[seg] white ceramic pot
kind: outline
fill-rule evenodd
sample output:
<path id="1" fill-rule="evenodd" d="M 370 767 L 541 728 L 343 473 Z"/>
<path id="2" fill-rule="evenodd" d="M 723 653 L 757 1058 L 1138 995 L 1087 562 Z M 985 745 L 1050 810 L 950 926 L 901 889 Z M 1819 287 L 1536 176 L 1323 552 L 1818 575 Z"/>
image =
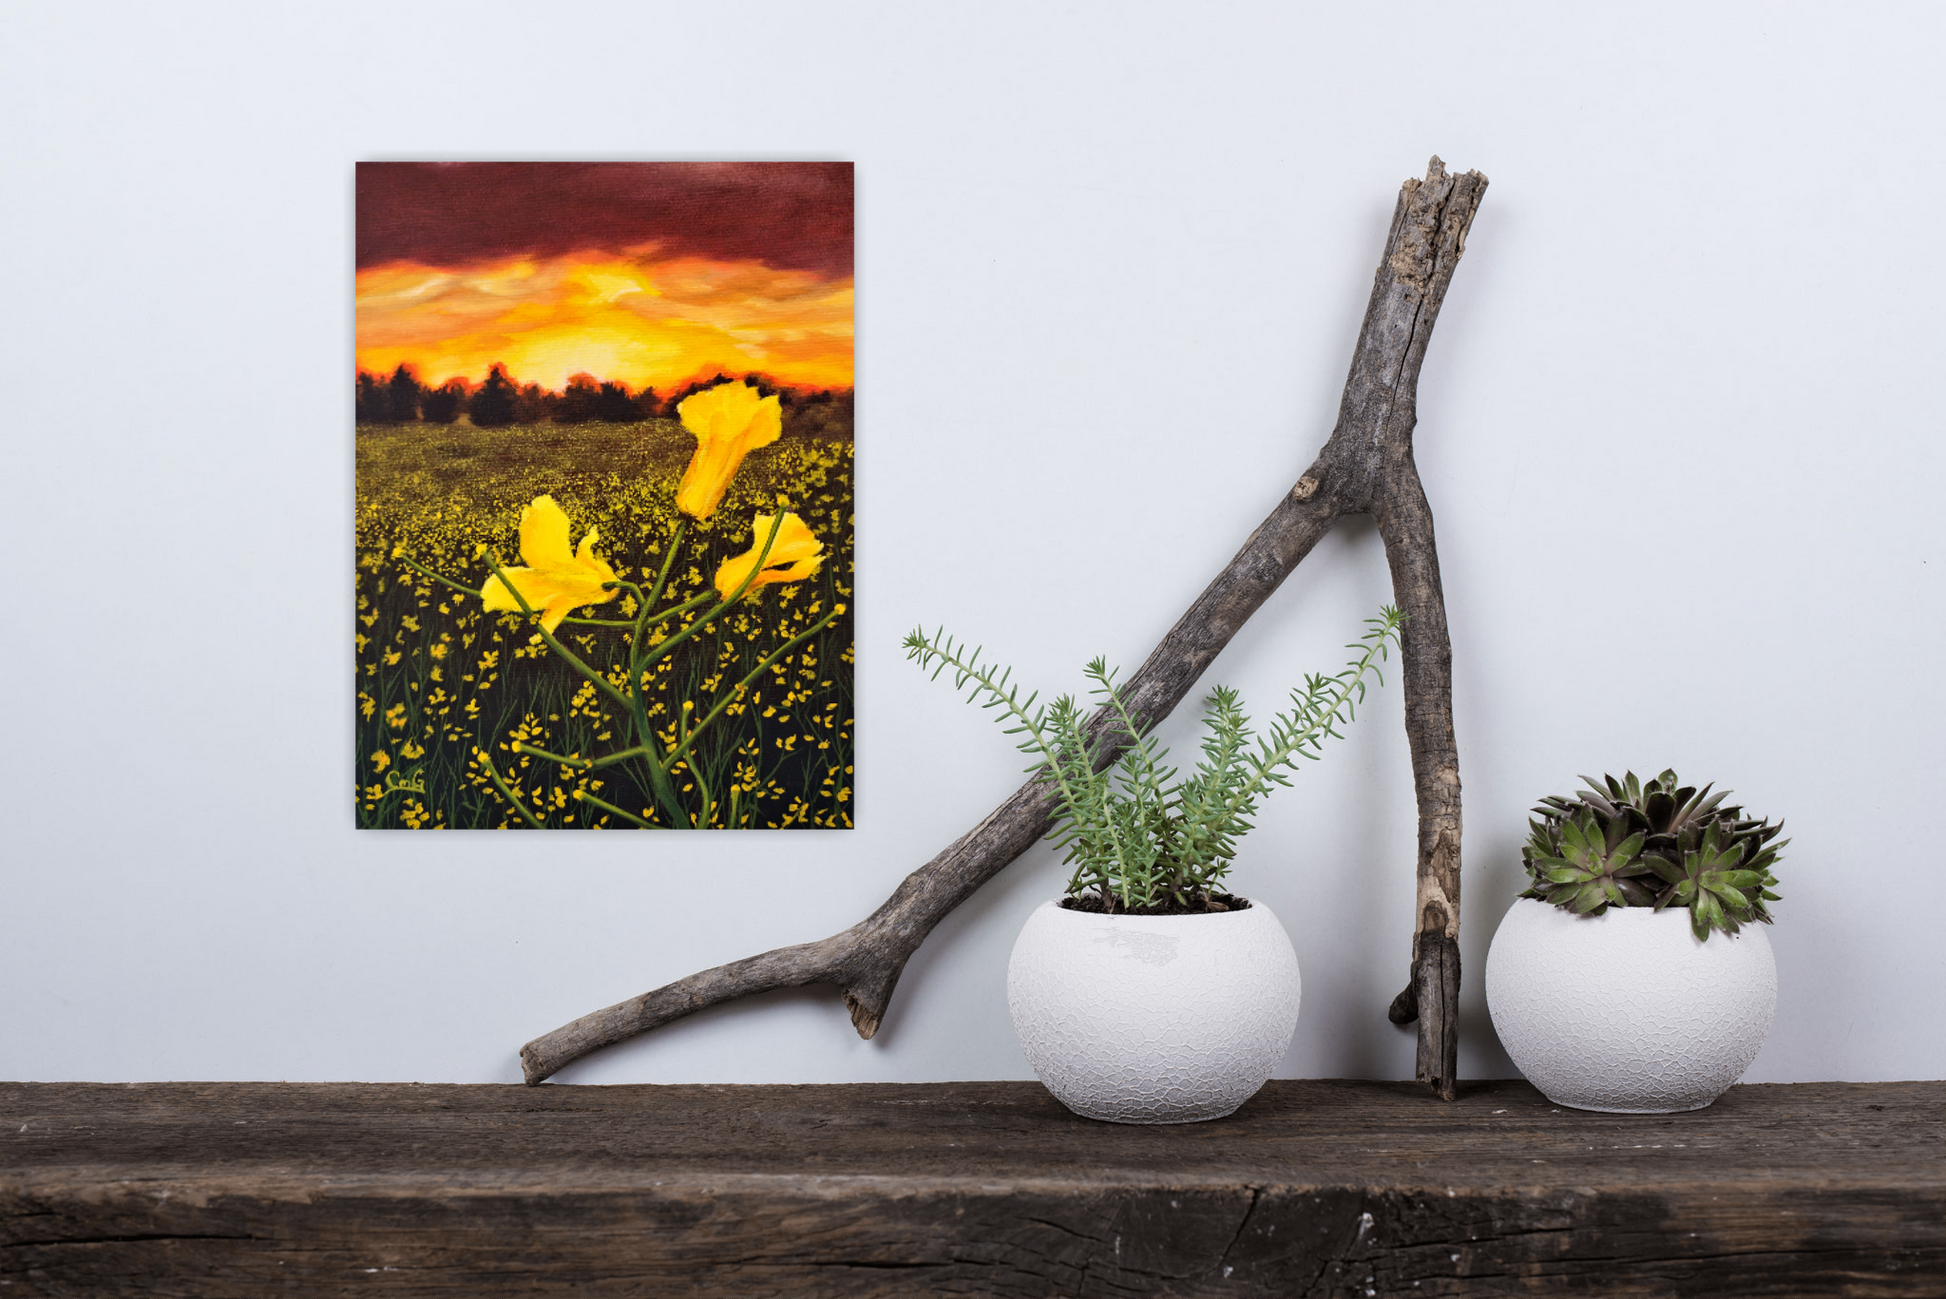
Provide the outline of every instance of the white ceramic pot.
<path id="1" fill-rule="evenodd" d="M 1739 1079 L 1758 1053 L 1770 1032 L 1777 1001 L 1776 967 L 1764 925 L 1745 925 L 1737 936 L 1715 933 L 1705 943 L 1694 939 L 1686 909 L 1612 908 L 1599 917 L 1577 916 L 1537 899 L 1519 899 L 1503 920 L 1491 943 L 1484 977 L 1494 1029 L 1517 1067 L 1554 1104 L 1614 1113 L 1664 1113 L 1703 1108 Z"/>
<path id="2" fill-rule="evenodd" d="M 1262 902 L 1228 913 L 1152 917 L 1091 914 L 1047 902 L 1031 914 L 1014 947 L 1008 970 L 1008 1003 L 1021 1045 L 1041 1081 L 1065 1106 L 1086 1117 L 1122 1123 L 1185 1123 L 1227 1116 L 1260 1088 L 1288 1049 L 1299 1011 L 1301 989 L 1297 959 L 1282 924 Z"/>

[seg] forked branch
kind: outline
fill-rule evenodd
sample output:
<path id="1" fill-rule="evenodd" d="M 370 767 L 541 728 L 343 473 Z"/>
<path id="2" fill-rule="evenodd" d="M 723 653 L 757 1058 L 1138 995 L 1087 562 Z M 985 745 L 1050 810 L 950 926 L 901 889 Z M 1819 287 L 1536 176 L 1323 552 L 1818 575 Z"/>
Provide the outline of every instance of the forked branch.
<path id="1" fill-rule="evenodd" d="M 1396 601 L 1409 617 L 1402 648 L 1406 719 L 1419 815 L 1418 884 L 1411 979 L 1389 1013 L 1396 1022 L 1419 1021 L 1418 1077 L 1449 1100 L 1456 1093 L 1460 794 L 1451 705 L 1451 660 L 1430 511 L 1411 456 L 1418 374 L 1437 315 L 1487 183 L 1476 171 L 1451 177 L 1435 156 L 1424 178 L 1403 185 L 1353 356 L 1336 426 L 1316 459 L 1127 682 L 1130 708 L 1145 730 L 1167 717 L 1226 644 L 1342 515 L 1365 512 L 1376 517 L 1392 574 Z M 861 1037 L 875 1035 L 907 960 L 944 916 L 1048 832 L 1053 802 L 1043 786 L 1030 782 L 928 863 L 911 873 L 873 914 L 840 934 L 716 967 L 590 1014 L 529 1042 L 521 1051 L 526 1082 L 537 1084 L 581 1056 L 722 1002 L 781 988 L 828 983 L 840 989 Z M 1098 715 L 1094 724 L 1127 742 L 1110 718 Z"/>

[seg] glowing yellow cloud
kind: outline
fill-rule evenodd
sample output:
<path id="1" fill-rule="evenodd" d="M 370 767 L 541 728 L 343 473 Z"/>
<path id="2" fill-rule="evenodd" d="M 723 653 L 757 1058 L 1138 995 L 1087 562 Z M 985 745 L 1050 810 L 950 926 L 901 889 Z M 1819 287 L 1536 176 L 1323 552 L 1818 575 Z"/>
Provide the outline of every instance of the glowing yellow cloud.
<path id="1" fill-rule="evenodd" d="M 504 362 L 515 379 L 559 390 L 572 374 L 585 371 L 603 379 L 666 389 L 714 372 L 766 374 L 787 385 L 848 388 L 853 382 L 853 286 L 850 278 L 824 279 L 808 272 L 775 270 L 756 263 L 685 258 L 657 261 L 650 247 L 625 256 L 593 255 L 508 260 L 450 269 L 397 263 L 361 271 L 356 279 L 356 358 L 359 368 L 382 373 L 408 363 L 430 384 L 456 377 L 479 381 L 493 362 Z"/>

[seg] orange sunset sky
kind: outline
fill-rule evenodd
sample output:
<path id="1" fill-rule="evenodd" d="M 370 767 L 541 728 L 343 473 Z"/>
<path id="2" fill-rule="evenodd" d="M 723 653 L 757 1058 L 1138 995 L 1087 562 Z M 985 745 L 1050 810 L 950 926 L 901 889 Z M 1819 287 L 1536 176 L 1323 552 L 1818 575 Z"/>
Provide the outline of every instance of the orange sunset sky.
<path id="1" fill-rule="evenodd" d="M 850 387 L 853 381 L 853 283 L 851 271 L 851 169 L 847 163 L 568 163 L 381 164 L 359 165 L 356 366 L 381 374 L 407 363 L 430 385 L 456 377 L 478 383 L 493 362 L 504 362 L 513 378 L 559 390 L 575 372 L 663 391 L 715 373 L 762 373 L 790 387 Z"/>

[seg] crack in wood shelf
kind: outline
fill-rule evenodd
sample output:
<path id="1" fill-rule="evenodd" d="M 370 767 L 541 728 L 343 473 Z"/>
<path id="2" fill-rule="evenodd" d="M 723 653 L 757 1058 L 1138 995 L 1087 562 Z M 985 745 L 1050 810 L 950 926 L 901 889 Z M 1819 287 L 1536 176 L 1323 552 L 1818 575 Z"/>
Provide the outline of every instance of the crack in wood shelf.
<path id="1" fill-rule="evenodd" d="M 1946 1082 L 1738 1086 L 1705 1111 L 1663 1116 L 1597 1115 L 1555 1108 L 1523 1081 L 1468 1083 L 1449 1105 L 1406 1083 L 1275 1081 L 1229 1120 L 1163 1128 L 1099 1124 L 1068 1114 L 1036 1083 L 549 1087 L 388 1084 L 0 1084 L 0 1296 L 532 1295 L 629 1296 L 1080 1296 L 1946 1295 Z"/>

